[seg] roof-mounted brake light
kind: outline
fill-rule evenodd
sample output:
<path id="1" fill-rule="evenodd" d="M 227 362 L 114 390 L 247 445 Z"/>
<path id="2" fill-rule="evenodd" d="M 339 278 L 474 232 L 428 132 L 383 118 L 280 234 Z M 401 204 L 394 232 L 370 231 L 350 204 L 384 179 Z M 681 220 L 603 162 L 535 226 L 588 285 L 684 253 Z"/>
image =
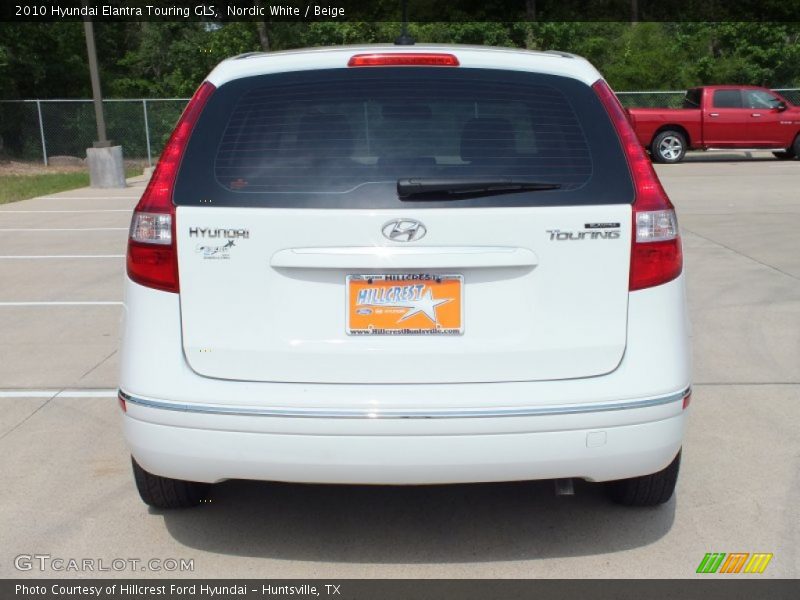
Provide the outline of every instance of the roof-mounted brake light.
<path id="1" fill-rule="evenodd" d="M 370 54 L 358 54 L 351 57 L 348 63 L 348 67 L 371 67 L 382 66 L 386 67 L 397 66 L 429 66 L 456 67 L 460 65 L 456 56 L 452 54 L 440 53 L 372 53 Z"/>

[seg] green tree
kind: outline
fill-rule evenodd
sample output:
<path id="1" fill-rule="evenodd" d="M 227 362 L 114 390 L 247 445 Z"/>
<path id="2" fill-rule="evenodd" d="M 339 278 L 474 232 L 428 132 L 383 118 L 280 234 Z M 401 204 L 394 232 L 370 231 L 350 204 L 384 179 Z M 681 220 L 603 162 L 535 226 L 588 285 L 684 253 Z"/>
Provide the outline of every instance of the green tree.
<path id="1" fill-rule="evenodd" d="M 603 72 L 616 90 L 683 88 L 687 86 L 714 83 L 755 84 L 776 87 L 800 86 L 800 23 L 661 23 L 551 22 L 518 21 L 510 23 L 455 21 L 410 23 L 410 33 L 420 42 L 477 44 L 566 51 L 585 56 Z M 390 43 L 400 34 L 399 22 L 324 22 L 305 23 L 287 22 L 249 22 L 213 23 L 169 22 L 95 23 L 104 94 L 111 97 L 184 97 L 190 94 L 213 66 L 229 56 L 251 51 L 288 49 L 300 47 L 368 43 Z M 78 22 L 40 24 L 0 23 L 0 98 L 26 98 L 87 97 L 91 95 L 82 25 Z M 374 0 L 374 11 L 398 4 L 393 0 Z"/>

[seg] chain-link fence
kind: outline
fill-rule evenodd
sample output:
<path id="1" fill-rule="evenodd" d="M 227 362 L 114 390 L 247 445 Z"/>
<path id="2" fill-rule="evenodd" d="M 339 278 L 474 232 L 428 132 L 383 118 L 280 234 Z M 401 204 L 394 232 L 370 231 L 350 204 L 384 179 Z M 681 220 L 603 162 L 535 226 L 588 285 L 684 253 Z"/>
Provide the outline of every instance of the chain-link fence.
<path id="1" fill-rule="evenodd" d="M 0 156 L 19 160 L 42 161 L 47 165 L 51 156 L 84 157 L 86 148 L 97 138 L 93 104 L 91 100 L 20 100 L 16 101 L 0 101 Z M 150 166 L 156 161 L 188 99 L 184 98 L 164 99 L 107 99 L 103 101 L 106 120 L 108 137 L 116 143 L 122 145 L 126 159 L 146 160 Z M 617 93 L 624 107 L 649 108 L 681 108 L 685 91 L 636 91 Z M 800 88 L 774 90 L 796 105 L 800 105 Z"/>
<path id="2" fill-rule="evenodd" d="M 86 150 L 97 138 L 94 106 L 91 100 L 25 100 L 0 102 L 0 156 L 21 160 L 42 160 L 46 166 L 52 156 L 84 157 Z M 150 166 L 156 161 L 188 99 L 182 98 L 166 99 L 107 99 L 103 101 L 108 136 L 114 143 L 122 145 L 125 159 L 147 160 Z"/>
<path id="3" fill-rule="evenodd" d="M 617 95 L 624 107 L 629 108 L 681 108 L 683 100 L 685 95 L 685 91 L 634 91 L 632 92 L 617 92 Z"/>

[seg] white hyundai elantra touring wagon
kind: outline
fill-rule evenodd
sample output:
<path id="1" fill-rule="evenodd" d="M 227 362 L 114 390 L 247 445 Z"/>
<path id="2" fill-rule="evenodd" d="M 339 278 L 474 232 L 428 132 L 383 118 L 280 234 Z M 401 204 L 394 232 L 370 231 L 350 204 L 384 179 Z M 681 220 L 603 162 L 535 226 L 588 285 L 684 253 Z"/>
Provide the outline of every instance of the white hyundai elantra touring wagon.
<path id="1" fill-rule="evenodd" d="M 575 478 L 608 483 L 615 500 L 633 506 L 667 502 L 675 488 L 690 388 L 690 365 L 681 245 L 674 210 L 613 92 L 587 60 L 568 54 L 479 47 L 418 45 L 327 48 L 234 57 L 214 68 L 187 106 L 133 215 L 128 249 L 120 401 L 138 489 L 145 503 L 162 508 L 188 507 L 205 499 L 215 481 L 243 479 L 340 484 L 434 484 Z"/>

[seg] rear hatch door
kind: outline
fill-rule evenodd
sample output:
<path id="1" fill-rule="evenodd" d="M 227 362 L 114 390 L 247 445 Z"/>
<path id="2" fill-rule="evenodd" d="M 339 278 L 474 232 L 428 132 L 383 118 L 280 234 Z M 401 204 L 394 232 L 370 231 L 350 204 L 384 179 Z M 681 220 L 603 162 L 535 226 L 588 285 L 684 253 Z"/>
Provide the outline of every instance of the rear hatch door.
<path id="1" fill-rule="evenodd" d="M 625 352 L 632 188 L 624 156 L 606 114 L 590 88 L 579 81 L 550 75 L 485 69 L 387 68 L 333 70 L 252 77 L 223 85 L 210 100 L 188 146 L 175 192 L 183 341 L 187 362 L 201 376 L 248 381 L 352 383 L 422 383 L 522 381 L 590 377 L 614 371 Z M 445 193 L 400 199 L 396 182 L 401 178 L 540 181 L 557 185 L 553 190 L 450 195 Z"/>

